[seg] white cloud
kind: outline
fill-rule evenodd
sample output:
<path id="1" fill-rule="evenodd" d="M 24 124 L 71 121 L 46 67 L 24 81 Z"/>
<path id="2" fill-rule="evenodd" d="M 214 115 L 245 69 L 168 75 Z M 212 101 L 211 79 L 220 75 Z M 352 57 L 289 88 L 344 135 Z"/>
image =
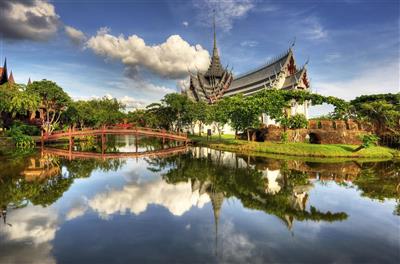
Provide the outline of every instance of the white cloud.
<path id="1" fill-rule="evenodd" d="M 68 36 L 73 44 L 78 45 L 82 45 L 86 40 L 87 39 L 84 33 L 81 31 L 70 26 L 65 26 L 65 29 L 64 27 L 67 36 Z"/>
<path id="2" fill-rule="evenodd" d="M 326 62 L 330 63 L 335 61 L 343 57 L 342 56 L 340 53 L 336 52 L 334 53 L 326 54 L 325 56 L 325 60 L 324 58 L 325 62 Z"/>
<path id="3" fill-rule="evenodd" d="M 50 4 L 47 0 L 2 0 L 0 3 L 0 31 L 5 38 L 10 39 L 24 39 L 40 41 L 47 40 L 57 32 L 59 23 L 59 16 L 56 14 L 54 5 Z"/>
<path id="4" fill-rule="evenodd" d="M 184 27 L 188 27 L 189 26 L 189 22 L 187 21 L 183 21 L 182 24 Z"/>
<path id="5" fill-rule="evenodd" d="M 2 251 L 0 255 L 0 263 L 56 263 L 52 255 L 52 246 L 51 241 L 55 239 L 56 232 L 59 227 L 59 221 L 57 212 L 53 209 L 49 208 L 44 208 L 40 206 L 30 206 L 28 207 L 10 211 L 7 216 L 8 222 L 13 226 L 4 226 L 4 228 L 0 228 L 0 237 L 2 237 L 2 246 L 8 244 L 12 245 L 7 247 L 9 250 Z"/>
<path id="6" fill-rule="evenodd" d="M 230 221 L 226 221 L 222 227 L 222 233 L 223 235 L 221 245 L 222 243 L 222 253 L 223 263 L 248 263 L 252 262 L 254 263 L 258 263 L 254 257 L 253 249 L 255 249 L 255 245 L 249 239 L 245 234 L 238 233 L 234 228 L 234 224 Z"/>
<path id="7" fill-rule="evenodd" d="M 24 208 L 24 210 L 16 210 L 11 212 L 8 216 L 9 222 L 11 220 L 12 228 L 5 229 L 6 234 L 9 239 L 14 240 L 31 240 L 34 244 L 38 244 L 50 241 L 54 239 L 56 231 L 58 227 L 58 217 L 57 213 L 49 209 L 38 206 L 31 206 L 33 207 Z"/>
<path id="8" fill-rule="evenodd" d="M 195 5 L 200 11 L 199 18 L 202 23 L 209 25 L 213 20 L 213 12 L 215 9 L 216 21 L 217 25 L 227 31 L 231 30 L 234 20 L 239 19 L 246 16 L 250 10 L 252 10 L 255 6 L 255 1 L 251 0 L 228 0 L 220 1 L 206 0 L 201 1 L 196 1 Z"/>
<path id="9" fill-rule="evenodd" d="M 99 194 L 89 200 L 88 205 L 95 211 L 99 213 L 101 217 L 106 218 L 115 213 L 124 214 L 128 212 L 133 213 L 137 215 L 146 211 L 147 207 L 151 204 L 161 205 L 169 210 L 174 215 L 178 216 L 182 215 L 187 211 L 194 206 L 201 208 L 204 204 L 209 202 L 209 196 L 205 194 L 200 195 L 199 191 L 192 192 L 192 188 L 190 182 L 174 184 L 168 184 L 161 178 L 153 181 L 141 183 L 134 183 L 126 185 L 120 190 L 110 190 L 104 193 Z"/>
<path id="10" fill-rule="evenodd" d="M 188 77 L 177 81 L 176 86 L 178 90 L 179 91 L 183 91 L 189 88 L 190 84 L 190 77 Z"/>
<path id="11" fill-rule="evenodd" d="M 239 44 L 243 47 L 254 47 L 258 45 L 258 42 L 257 41 L 247 40 L 245 41 L 243 41 Z"/>
<path id="12" fill-rule="evenodd" d="M 372 64 L 374 65 L 359 72 L 354 78 L 350 79 L 327 82 L 323 81 L 317 81 L 312 84 L 313 88 L 323 95 L 330 95 L 339 97 L 345 99 L 350 100 L 363 94 L 392 93 L 396 93 L 400 92 L 400 88 L 399 71 L 400 73 L 399 65 L 397 61 L 391 62 L 383 62 Z"/>
<path id="13" fill-rule="evenodd" d="M 119 99 L 119 101 L 125 105 L 127 110 L 138 109 L 142 109 L 146 107 L 149 103 L 149 102 L 142 100 L 138 100 L 132 97 L 128 96 L 125 96 Z"/>
<path id="14" fill-rule="evenodd" d="M 304 28 L 306 28 L 304 32 L 307 38 L 311 40 L 319 40 L 326 39 L 328 36 L 328 32 L 322 25 L 319 20 L 315 17 L 308 17 L 303 21 L 304 23 Z"/>
<path id="15" fill-rule="evenodd" d="M 101 29 L 96 36 L 91 37 L 87 42 L 87 47 L 97 54 L 110 59 L 119 60 L 127 67 L 135 72 L 139 69 L 144 68 L 163 77 L 178 79 L 187 75 L 188 71 L 197 69 L 205 71 L 209 64 L 209 53 L 199 45 L 192 46 L 178 35 L 171 35 L 165 42 L 158 45 L 147 45 L 143 39 L 136 35 L 133 35 L 126 38 L 122 35 L 116 36 L 109 34 L 107 30 Z"/>

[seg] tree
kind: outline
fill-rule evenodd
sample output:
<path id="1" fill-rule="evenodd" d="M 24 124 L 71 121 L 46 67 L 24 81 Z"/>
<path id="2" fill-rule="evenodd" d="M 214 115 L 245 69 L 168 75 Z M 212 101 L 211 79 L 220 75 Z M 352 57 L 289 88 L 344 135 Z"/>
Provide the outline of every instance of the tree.
<path id="1" fill-rule="evenodd" d="M 221 139 L 221 135 L 223 127 L 229 122 L 229 102 L 230 101 L 225 98 L 221 99 L 223 100 L 216 101 L 218 102 L 216 103 L 210 107 L 209 114 L 209 118 L 210 122 L 214 122 L 215 125 L 217 129 L 219 135 L 219 139 Z"/>
<path id="2" fill-rule="evenodd" d="M 400 93 L 396 94 L 387 94 L 365 95 L 358 97 L 350 102 L 352 108 L 352 112 L 354 116 L 358 119 L 362 120 L 366 120 L 374 124 L 378 136 L 388 130 L 393 133 L 399 133 L 400 129 Z"/>
<path id="3" fill-rule="evenodd" d="M 231 126 L 235 129 L 235 135 L 237 135 L 237 131 L 247 131 L 247 138 L 250 142 L 250 129 L 255 127 L 260 124 L 259 116 L 261 115 L 261 110 L 254 97 L 245 97 L 241 94 L 229 97 L 229 118 Z"/>
<path id="4" fill-rule="evenodd" d="M 195 115 L 194 117 L 195 121 L 198 121 L 199 127 L 199 136 L 201 136 L 202 128 L 203 124 L 205 124 L 209 123 L 209 105 L 205 102 L 202 101 L 198 102 L 193 102 L 190 104 L 194 105 L 195 111 Z"/>
<path id="5" fill-rule="evenodd" d="M 133 123 L 138 126 L 145 127 L 151 127 L 156 128 L 158 123 L 157 118 L 153 112 L 141 109 L 137 109 L 133 111 L 132 111 L 127 114 L 127 118 L 129 123 Z"/>
<path id="6" fill-rule="evenodd" d="M 115 124 L 122 121 L 125 115 L 121 110 L 125 110 L 125 105 L 121 103 L 115 98 L 110 99 L 106 97 L 99 99 L 95 99 L 88 101 L 89 106 L 93 113 L 91 120 L 97 128 L 102 125 L 108 125 Z"/>
<path id="7" fill-rule="evenodd" d="M 44 109 L 44 118 L 42 126 L 43 130 L 50 133 L 55 129 L 59 121 L 61 114 L 66 111 L 68 107 L 71 102 L 71 98 L 65 93 L 61 87 L 60 87 L 54 82 L 47 80 L 40 81 L 36 81 L 29 85 L 27 87 L 26 91 L 32 94 L 36 94 L 40 99 L 40 107 Z"/>
<path id="8" fill-rule="evenodd" d="M 10 119 L 14 118 L 17 114 L 22 115 L 26 115 L 30 112 L 33 112 L 37 110 L 39 105 L 39 97 L 35 94 L 25 90 L 25 86 L 17 84 L 11 84 L 7 83 L 0 86 L 0 113 L 3 119 Z M 6 125 L 8 120 L 3 120 Z"/>

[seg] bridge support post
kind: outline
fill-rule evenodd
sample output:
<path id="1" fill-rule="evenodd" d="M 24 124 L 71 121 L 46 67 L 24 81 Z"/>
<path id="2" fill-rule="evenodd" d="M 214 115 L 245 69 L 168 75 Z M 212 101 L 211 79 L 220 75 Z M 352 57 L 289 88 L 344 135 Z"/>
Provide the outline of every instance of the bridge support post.
<path id="1" fill-rule="evenodd" d="M 138 136 L 139 135 L 135 134 L 135 142 L 136 154 L 138 151 Z"/>
<path id="2" fill-rule="evenodd" d="M 105 145 L 106 141 L 104 132 L 102 132 L 101 137 L 101 142 L 102 146 L 101 144 L 102 154 L 106 153 L 105 152 Z"/>

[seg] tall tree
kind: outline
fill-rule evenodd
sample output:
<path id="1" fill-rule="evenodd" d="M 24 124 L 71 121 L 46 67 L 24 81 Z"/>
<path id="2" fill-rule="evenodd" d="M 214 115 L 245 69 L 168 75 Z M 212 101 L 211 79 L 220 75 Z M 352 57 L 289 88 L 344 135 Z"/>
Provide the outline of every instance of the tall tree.
<path id="1" fill-rule="evenodd" d="M 352 107 L 352 111 L 356 118 L 366 120 L 374 124 L 377 134 L 381 134 L 388 130 L 394 133 L 399 133 L 400 129 L 400 93 L 395 94 L 387 94 L 365 95 L 358 97 L 350 102 Z"/>
<path id="2" fill-rule="evenodd" d="M 54 82 L 47 80 L 43 80 L 41 81 L 36 81 L 29 85 L 27 87 L 26 91 L 32 94 L 36 94 L 40 99 L 40 106 L 45 111 L 44 115 L 42 127 L 47 133 L 51 133 L 56 127 L 59 121 L 60 117 L 63 112 L 67 110 L 68 106 L 71 102 L 71 99 L 68 94 L 63 91 L 63 89 Z"/>
<path id="3" fill-rule="evenodd" d="M 218 102 L 211 106 L 209 112 L 209 116 L 210 122 L 214 122 L 215 126 L 217 129 L 219 137 L 220 140 L 221 138 L 222 131 L 224 127 L 229 121 L 230 116 L 229 115 L 229 111 L 230 109 L 229 104 L 229 100 L 225 98 L 222 98 L 224 99 L 218 101 Z"/>

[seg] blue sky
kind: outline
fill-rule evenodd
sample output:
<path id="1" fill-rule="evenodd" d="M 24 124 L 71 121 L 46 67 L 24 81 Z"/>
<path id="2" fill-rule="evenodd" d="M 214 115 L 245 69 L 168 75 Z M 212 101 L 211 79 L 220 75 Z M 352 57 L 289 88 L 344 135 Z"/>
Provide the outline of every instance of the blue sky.
<path id="1" fill-rule="evenodd" d="M 17 82 L 26 83 L 29 77 L 36 81 L 45 78 L 55 81 L 75 98 L 112 96 L 122 100 L 130 106 L 141 106 L 159 99 L 166 93 L 179 90 L 187 81 L 187 70 L 206 69 L 212 44 L 212 9 L 216 10 L 218 46 L 223 64 L 229 64 L 236 75 L 257 67 L 286 50 L 296 37 L 295 54 L 297 64 L 301 65 L 309 58 L 308 70 L 313 92 L 351 99 L 361 94 L 399 92 L 399 39 L 400 7 L 398 1 L 316 0 L 292 1 L 207 1 L 90 1 L 2 0 L 0 5 L 1 61 L 7 56 L 9 68 L 12 69 Z M 313 112 L 318 113 L 327 109 L 322 108 Z"/>

